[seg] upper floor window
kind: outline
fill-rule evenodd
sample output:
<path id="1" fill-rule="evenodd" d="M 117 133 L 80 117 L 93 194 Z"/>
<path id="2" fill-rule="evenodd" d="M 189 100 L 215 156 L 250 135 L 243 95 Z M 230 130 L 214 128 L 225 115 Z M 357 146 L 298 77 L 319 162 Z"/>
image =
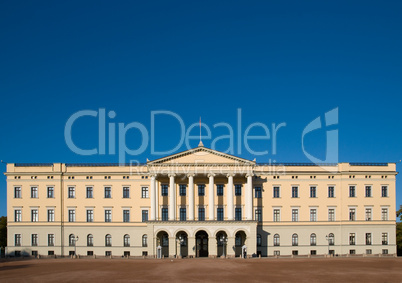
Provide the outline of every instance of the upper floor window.
<path id="1" fill-rule="evenodd" d="M 75 222 L 75 210 L 73 209 L 69 209 L 68 212 L 68 218 L 69 222 Z"/>
<path id="2" fill-rule="evenodd" d="M 198 186 L 198 196 L 205 196 L 205 185 L 201 184 L 199 185 Z"/>
<path id="3" fill-rule="evenodd" d="M 293 234 L 292 237 L 292 246 L 298 246 L 298 235 L 297 234 Z"/>
<path id="4" fill-rule="evenodd" d="M 105 222 L 111 222 L 112 220 L 112 211 L 110 210 L 105 210 Z"/>
<path id="5" fill-rule="evenodd" d="M 242 209 L 240 207 L 236 207 L 235 210 L 235 220 L 237 221 L 241 221 L 242 219 Z"/>
<path id="6" fill-rule="evenodd" d="M 54 209 L 48 209 L 47 212 L 47 216 L 48 222 L 54 222 L 55 220 L 54 213 Z"/>
<path id="7" fill-rule="evenodd" d="M 69 246 L 75 246 L 76 239 L 74 234 L 70 234 L 69 237 Z"/>
<path id="8" fill-rule="evenodd" d="M 355 186 L 349 186 L 349 197 L 356 197 L 355 188 Z"/>
<path id="9" fill-rule="evenodd" d="M 388 245 L 388 233 L 382 233 L 382 245 Z"/>
<path id="10" fill-rule="evenodd" d="M 335 209 L 328 209 L 328 221 L 335 221 Z"/>
<path id="11" fill-rule="evenodd" d="M 34 246 L 38 246 L 38 234 L 32 234 L 31 237 L 31 245 Z"/>
<path id="12" fill-rule="evenodd" d="M 144 222 L 148 221 L 148 210 L 142 210 L 142 222 Z"/>
<path id="13" fill-rule="evenodd" d="M 55 239 L 54 235 L 55 234 L 48 234 L 48 246 L 54 246 L 54 237 Z"/>
<path id="14" fill-rule="evenodd" d="M 314 222 L 317 221 L 317 210 L 315 209 L 310 209 L 310 221 Z"/>
<path id="15" fill-rule="evenodd" d="M 365 189 L 365 197 L 371 197 L 372 195 L 372 191 L 371 186 L 366 186 Z"/>
<path id="16" fill-rule="evenodd" d="M 31 187 L 31 198 L 38 198 L 38 187 Z"/>
<path id="17" fill-rule="evenodd" d="M 93 235 L 92 234 L 88 234 L 87 237 L 87 246 L 93 246 Z"/>
<path id="18" fill-rule="evenodd" d="M 310 236 L 310 244 L 311 246 L 315 246 L 316 244 L 316 234 L 314 233 L 313 232 Z"/>
<path id="19" fill-rule="evenodd" d="M 260 209 L 256 209 L 255 212 L 255 220 L 259 222 L 263 221 L 262 220 L 262 210 Z"/>
<path id="20" fill-rule="evenodd" d="M 109 198 L 113 197 L 111 195 L 111 187 L 104 187 L 104 198 Z"/>
<path id="21" fill-rule="evenodd" d="M 223 196 L 224 192 L 223 193 L 224 189 L 224 188 L 222 184 L 218 184 L 220 185 L 217 185 L 217 196 Z"/>
<path id="22" fill-rule="evenodd" d="M 166 184 L 162 184 L 161 187 L 161 195 L 164 196 L 168 196 L 168 185 Z"/>
<path id="23" fill-rule="evenodd" d="M 274 238 L 274 246 L 280 246 L 280 238 L 279 234 L 275 234 L 273 240 Z"/>
<path id="24" fill-rule="evenodd" d="M 14 198 L 22 198 L 21 189 L 21 187 L 14 187 Z"/>
<path id="25" fill-rule="evenodd" d="M 142 247 L 147 247 L 148 245 L 147 241 L 148 243 L 148 238 L 146 234 L 142 236 Z"/>
<path id="26" fill-rule="evenodd" d="M 349 220 L 351 221 L 355 221 L 356 219 L 356 212 L 354 208 L 350 208 L 352 209 L 349 209 Z"/>
<path id="27" fill-rule="evenodd" d="M 372 219 L 372 209 L 370 208 L 366 208 L 365 212 L 366 216 L 365 214 L 366 221 L 371 221 Z"/>
<path id="28" fill-rule="evenodd" d="M 75 198 L 75 187 L 68 187 L 68 198 Z"/>
<path id="29" fill-rule="evenodd" d="M 242 192 L 242 185 L 240 184 L 236 184 L 235 187 L 235 196 L 241 196 Z"/>
<path id="30" fill-rule="evenodd" d="M 273 187 L 273 197 L 275 198 L 279 198 L 280 196 L 280 187 Z"/>
<path id="31" fill-rule="evenodd" d="M 355 245 L 355 233 L 350 233 L 349 236 L 349 244 L 351 245 Z"/>
<path id="32" fill-rule="evenodd" d="M 123 222 L 130 222 L 130 210 L 123 210 Z"/>
<path id="33" fill-rule="evenodd" d="M 262 198 L 262 191 L 261 187 L 255 187 L 255 198 Z"/>
<path id="34" fill-rule="evenodd" d="M 130 245 L 130 236 L 127 234 L 125 234 L 123 238 L 124 246 L 125 247 L 129 247 Z"/>
<path id="35" fill-rule="evenodd" d="M 54 198 L 54 187 L 47 187 L 47 197 L 50 198 Z"/>
<path id="36" fill-rule="evenodd" d="M 205 208 L 203 207 L 199 207 L 198 212 L 198 220 L 201 221 L 205 221 Z"/>
<path id="37" fill-rule="evenodd" d="M 311 186 L 310 189 L 310 197 L 312 198 L 316 198 L 316 187 L 315 186 Z"/>
<path id="38" fill-rule="evenodd" d="M 329 186 L 328 189 L 328 197 L 331 198 L 335 197 L 335 188 L 333 186 Z"/>
<path id="39" fill-rule="evenodd" d="M 297 222 L 298 220 L 298 211 L 299 213 L 298 209 L 292 209 L 292 220 L 293 222 Z"/>
<path id="40" fill-rule="evenodd" d="M 381 189 L 381 197 L 388 197 L 388 186 L 382 186 Z"/>
<path id="41" fill-rule="evenodd" d="M 93 198 L 93 187 L 86 187 L 86 198 Z"/>
<path id="42" fill-rule="evenodd" d="M 94 220 L 94 214 L 92 209 L 88 209 L 90 210 L 87 210 L 87 222 L 93 222 Z"/>
<path id="43" fill-rule="evenodd" d="M 184 184 L 180 184 L 179 187 L 179 195 L 182 196 L 186 196 L 186 185 Z"/>
<path id="44" fill-rule="evenodd" d="M 36 209 L 32 209 L 31 212 L 31 221 L 34 222 L 38 222 L 38 210 Z"/>
<path id="45" fill-rule="evenodd" d="M 224 212 L 223 208 L 217 208 L 217 221 L 223 221 L 224 219 Z"/>
<path id="46" fill-rule="evenodd" d="M 112 238 L 110 234 L 107 234 L 105 237 L 105 246 L 112 246 Z"/>
<path id="47" fill-rule="evenodd" d="M 123 198 L 130 198 L 130 187 L 123 187 Z"/>
<path id="48" fill-rule="evenodd" d="M 388 209 L 386 208 L 382 208 L 381 211 L 381 219 L 384 221 L 388 220 Z"/>
<path id="49" fill-rule="evenodd" d="M 292 189 L 292 198 L 298 198 L 298 187 L 297 186 L 293 186 Z"/>
<path id="50" fill-rule="evenodd" d="M 275 222 L 279 222 L 280 220 L 280 209 L 274 209 L 274 216 L 273 221 Z"/>
<path id="51" fill-rule="evenodd" d="M 15 222 L 21 222 L 22 220 L 22 211 L 18 209 L 19 210 L 15 210 Z"/>
<path id="52" fill-rule="evenodd" d="M 21 234 L 15 234 L 15 246 L 21 246 Z"/>
<path id="53" fill-rule="evenodd" d="M 327 241 L 328 239 L 328 245 L 334 245 L 335 243 L 334 238 L 334 234 L 332 233 L 331 232 L 328 236 Z"/>
<path id="54" fill-rule="evenodd" d="M 371 238 L 371 233 L 366 233 L 365 237 L 366 245 L 371 245 L 372 244 L 371 241 L 372 243 Z"/>
<path id="55" fill-rule="evenodd" d="M 186 221 L 186 208 L 180 208 L 180 221 Z"/>
<path id="56" fill-rule="evenodd" d="M 163 221 L 168 221 L 168 208 L 162 208 L 161 214 L 162 220 Z"/>

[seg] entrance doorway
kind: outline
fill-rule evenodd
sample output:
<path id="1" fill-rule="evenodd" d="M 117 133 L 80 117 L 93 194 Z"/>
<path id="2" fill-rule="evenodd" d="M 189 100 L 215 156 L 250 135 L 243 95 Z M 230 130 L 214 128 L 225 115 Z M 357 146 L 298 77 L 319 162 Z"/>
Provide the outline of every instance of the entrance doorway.
<path id="1" fill-rule="evenodd" d="M 199 257 L 208 257 L 208 234 L 204 231 L 200 231 L 196 233 L 196 256 Z"/>
<path id="2" fill-rule="evenodd" d="M 182 231 L 183 232 L 179 232 L 176 234 L 177 252 L 177 256 L 183 257 L 187 257 L 188 255 L 188 240 L 187 233 Z"/>
<path id="3" fill-rule="evenodd" d="M 235 238 L 235 256 L 238 257 L 242 257 L 242 249 L 243 245 L 245 245 L 246 240 L 246 236 L 245 232 L 241 231 L 240 231 L 236 233 Z"/>
<path id="4" fill-rule="evenodd" d="M 167 233 L 167 232 L 162 231 L 157 234 L 157 239 L 156 248 L 159 246 L 161 246 L 161 256 L 164 257 L 169 257 L 169 237 Z"/>
<path id="5" fill-rule="evenodd" d="M 219 231 L 216 236 L 217 246 L 217 256 L 220 257 L 226 257 L 227 255 L 227 243 L 228 239 L 227 238 L 227 234 L 223 231 Z"/>

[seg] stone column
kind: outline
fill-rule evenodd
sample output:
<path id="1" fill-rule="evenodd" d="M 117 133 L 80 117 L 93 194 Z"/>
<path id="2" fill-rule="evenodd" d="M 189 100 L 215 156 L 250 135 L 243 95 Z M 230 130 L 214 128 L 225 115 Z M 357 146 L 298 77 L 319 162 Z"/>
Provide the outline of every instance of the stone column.
<path id="1" fill-rule="evenodd" d="M 245 208 L 246 220 L 253 220 L 253 204 L 252 185 L 252 174 L 247 174 L 246 177 L 247 179 L 245 201 Z"/>
<path id="2" fill-rule="evenodd" d="M 177 245 L 176 241 L 176 237 L 169 237 L 169 258 L 174 258 L 176 254 L 176 245 Z"/>
<path id="3" fill-rule="evenodd" d="M 188 219 L 189 221 L 193 221 L 194 219 L 194 174 L 188 174 L 189 182 L 189 210 Z"/>
<path id="4" fill-rule="evenodd" d="M 169 217 L 169 221 L 174 221 L 176 218 L 176 190 L 175 179 L 175 174 L 169 174 L 170 181 L 169 186 L 169 207 L 168 211 Z"/>
<path id="5" fill-rule="evenodd" d="M 208 193 L 209 199 L 208 206 L 209 204 L 209 215 L 208 219 L 210 220 L 214 220 L 214 208 L 215 210 L 214 201 L 214 196 L 215 198 L 214 191 L 214 178 L 215 174 L 208 174 L 209 180 L 209 189 Z"/>
<path id="6" fill-rule="evenodd" d="M 150 193 L 151 203 L 150 220 L 153 221 L 156 219 L 156 196 L 157 198 L 156 191 L 156 177 L 155 175 L 151 175 L 151 186 Z"/>
<path id="7" fill-rule="evenodd" d="M 208 242 L 208 253 L 209 257 L 217 257 L 217 241 L 215 237 L 209 237 Z"/>
<path id="8" fill-rule="evenodd" d="M 159 220 L 160 209 L 159 206 L 159 198 L 160 194 L 159 191 L 160 185 L 159 181 L 154 182 L 156 183 L 155 194 L 156 198 L 155 199 L 155 220 Z"/>
<path id="9" fill-rule="evenodd" d="M 234 220 L 234 215 L 233 211 L 234 207 L 233 201 L 234 203 L 233 194 L 233 174 L 228 174 L 227 176 L 228 180 L 227 195 L 227 219 L 230 220 Z"/>
<path id="10" fill-rule="evenodd" d="M 230 258 L 235 257 L 235 249 L 234 251 L 235 243 L 235 238 L 233 237 L 228 237 L 227 248 L 227 257 Z"/>
<path id="11" fill-rule="evenodd" d="M 191 256 L 195 258 L 196 256 L 196 244 L 195 237 L 188 237 L 188 254 L 190 258 Z"/>

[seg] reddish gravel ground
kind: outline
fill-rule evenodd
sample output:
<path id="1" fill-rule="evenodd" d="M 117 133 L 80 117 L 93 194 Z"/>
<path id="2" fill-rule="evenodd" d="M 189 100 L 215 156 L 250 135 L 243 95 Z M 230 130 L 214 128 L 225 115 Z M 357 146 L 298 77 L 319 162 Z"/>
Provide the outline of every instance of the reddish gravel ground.
<path id="1" fill-rule="evenodd" d="M 149 259 L 52 259 L 0 261 L 0 282 L 119 282 L 157 282 L 161 281 L 174 282 L 402 282 L 402 258 L 319 258 L 313 259 L 301 258 L 275 259 L 196 259 L 165 259 L 161 260 Z"/>

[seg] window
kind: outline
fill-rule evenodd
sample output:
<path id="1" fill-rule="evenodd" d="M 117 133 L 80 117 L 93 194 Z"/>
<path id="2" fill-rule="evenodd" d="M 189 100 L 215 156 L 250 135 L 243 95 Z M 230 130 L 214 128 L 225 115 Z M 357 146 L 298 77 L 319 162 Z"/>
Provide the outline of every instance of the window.
<path id="1" fill-rule="evenodd" d="M 90 210 L 87 210 L 87 216 L 86 214 L 87 222 L 93 222 L 94 218 L 93 210 L 92 209 L 88 209 Z"/>
<path id="2" fill-rule="evenodd" d="M 55 221 L 54 216 L 54 209 L 48 209 L 47 212 L 47 221 L 49 222 L 53 222 Z"/>
<path id="3" fill-rule="evenodd" d="M 372 219 L 372 209 L 370 208 L 366 208 L 365 211 L 366 221 L 371 221 Z"/>
<path id="4" fill-rule="evenodd" d="M 235 196 L 241 196 L 242 192 L 242 185 L 240 184 L 236 184 L 235 187 Z"/>
<path id="5" fill-rule="evenodd" d="M 372 192 L 371 187 L 372 186 L 366 186 L 365 189 L 365 197 L 371 197 L 372 195 L 371 190 Z"/>
<path id="6" fill-rule="evenodd" d="M 93 187 L 86 187 L 86 198 L 93 198 Z"/>
<path id="7" fill-rule="evenodd" d="M 317 187 L 313 186 L 311 187 L 310 188 L 310 197 L 312 198 L 316 198 L 316 188 Z"/>
<path id="8" fill-rule="evenodd" d="M 279 222 L 280 220 L 280 209 L 274 209 L 274 216 L 273 221 L 275 222 Z"/>
<path id="9" fill-rule="evenodd" d="M 182 184 L 180 184 L 179 187 L 179 195 L 182 196 L 186 196 L 186 185 Z"/>
<path id="10" fill-rule="evenodd" d="M 388 186 L 382 186 L 381 189 L 381 197 L 388 197 Z"/>
<path id="11" fill-rule="evenodd" d="M 198 185 L 198 196 L 205 196 L 205 185 L 201 184 L 203 185 Z"/>
<path id="12" fill-rule="evenodd" d="M 354 208 L 350 208 L 349 211 L 349 219 L 350 221 L 354 221 L 356 220 L 355 216 L 356 212 L 355 214 L 355 210 Z"/>
<path id="13" fill-rule="evenodd" d="M 388 249 L 382 249 L 382 254 L 388 254 Z"/>
<path id="14" fill-rule="evenodd" d="M 105 251 L 105 256 L 109 256 L 108 257 L 112 256 L 112 251 Z"/>
<path id="15" fill-rule="evenodd" d="M 317 221 L 317 213 L 316 209 L 310 209 L 310 221 L 314 222 Z"/>
<path id="16" fill-rule="evenodd" d="M 328 221 L 335 221 L 335 209 L 328 209 Z"/>
<path id="17" fill-rule="evenodd" d="M 240 235 L 238 234 L 236 234 L 235 239 L 235 246 L 239 246 L 238 247 L 242 245 L 242 239 Z"/>
<path id="18" fill-rule="evenodd" d="M 105 246 L 112 246 L 112 238 L 110 234 L 107 234 L 105 237 Z"/>
<path id="19" fill-rule="evenodd" d="M 48 234 L 48 246 L 54 246 L 54 238 L 55 240 L 54 234 Z"/>
<path id="20" fill-rule="evenodd" d="M 186 208 L 180 208 L 180 221 L 186 221 Z"/>
<path id="21" fill-rule="evenodd" d="M 15 222 L 21 222 L 22 220 L 22 214 L 21 210 L 15 210 Z"/>
<path id="22" fill-rule="evenodd" d="M 130 222 L 130 210 L 123 210 L 123 222 Z"/>
<path id="23" fill-rule="evenodd" d="M 93 235 L 92 234 L 88 234 L 87 237 L 87 246 L 93 246 Z"/>
<path id="24" fill-rule="evenodd" d="M 130 236 L 127 234 L 125 234 L 123 238 L 124 246 L 125 247 L 129 247 L 130 245 Z"/>
<path id="25" fill-rule="evenodd" d="M 15 246 L 21 246 L 21 234 L 15 234 Z"/>
<path id="26" fill-rule="evenodd" d="M 217 221 L 223 221 L 224 219 L 224 213 L 223 208 L 217 208 Z"/>
<path id="27" fill-rule="evenodd" d="M 93 254 L 94 256 L 93 251 L 87 251 L 87 256 L 93 256 Z"/>
<path id="28" fill-rule="evenodd" d="M 262 198 L 262 192 L 261 187 L 255 187 L 255 198 Z"/>
<path id="29" fill-rule="evenodd" d="M 262 210 L 260 209 L 256 209 L 255 212 L 255 220 L 259 222 L 263 221 L 262 220 Z"/>
<path id="30" fill-rule="evenodd" d="M 144 222 L 148 221 L 148 210 L 142 210 L 142 222 Z"/>
<path id="31" fill-rule="evenodd" d="M 235 220 L 237 221 L 241 221 L 242 219 L 242 209 L 237 207 L 236 209 L 235 207 Z"/>
<path id="32" fill-rule="evenodd" d="M 310 244 L 311 246 L 315 246 L 316 244 L 316 234 L 314 233 L 313 232 L 310 236 Z"/>
<path id="33" fill-rule="evenodd" d="M 298 253 L 298 250 L 292 250 L 292 255 L 296 255 L 297 257 Z"/>
<path id="34" fill-rule="evenodd" d="M 168 196 L 168 185 L 166 184 L 162 184 L 161 187 L 161 195 L 164 196 Z"/>
<path id="35" fill-rule="evenodd" d="M 21 195 L 21 187 L 14 187 L 14 198 L 19 198 L 23 197 Z"/>
<path id="36" fill-rule="evenodd" d="M 328 189 L 328 196 L 329 198 L 333 198 L 334 196 L 334 187 L 333 186 L 329 186 Z"/>
<path id="37" fill-rule="evenodd" d="M 147 187 L 142 187 L 141 190 L 141 198 L 149 198 L 149 188 Z"/>
<path id="38" fill-rule="evenodd" d="M 162 247 L 168 247 L 169 245 L 169 239 L 168 234 L 164 234 L 162 237 Z"/>
<path id="39" fill-rule="evenodd" d="M 104 198 L 111 198 L 111 187 L 105 187 L 104 190 Z"/>
<path id="40" fill-rule="evenodd" d="M 274 252 L 274 256 L 280 256 L 280 251 L 279 250 L 275 250 Z"/>
<path id="41" fill-rule="evenodd" d="M 68 198 L 75 198 L 75 187 L 68 187 Z"/>
<path id="42" fill-rule="evenodd" d="M 365 235 L 365 239 L 366 245 L 371 245 L 372 243 L 371 242 L 372 236 L 371 238 L 372 234 L 370 233 L 366 233 Z"/>
<path id="43" fill-rule="evenodd" d="M 382 233 L 382 245 L 388 245 L 388 233 Z"/>
<path id="44" fill-rule="evenodd" d="M 31 187 L 31 198 L 38 198 L 38 188 L 36 187 Z"/>
<path id="45" fill-rule="evenodd" d="M 279 234 L 275 234 L 273 240 L 274 238 L 274 246 L 280 246 L 280 238 Z"/>
<path id="46" fill-rule="evenodd" d="M 31 245 L 34 246 L 38 246 L 38 235 L 36 234 L 32 234 L 31 237 Z"/>
<path id="47" fill-rule="evenodd" d="M 219 184 L 218 186 L 217 184 L 217 196 L 223 196 L 224 192 L 223 194 L 224 189 L 223 185 Z"/>
<path id="48" fill-rule="evenodd" d="M 351 245 L 355 245 L 355 233 L 350 233 L 349 236 L 349 244 Z"/>
<path id="49" fill-rule="evenodd" d="M 292 246 L 298 246 L 298 235 L 297 234 L 293 234 L 292 237 Z"/>
<path id="50" fill-rule="evenodd" d="M 280 196 L 280 187 L 273 187 L 273 197 L 275 198 L 279 198 Z"/>
<path id="51" fill-rule="evenodd" d="M 123 198 L 130 198 L 130 187 L 123 187 Z"/>
<path id="52" fill-rule="evenodd" d="M 205 221 L 205 208 L 203 207 L 199 207 L 198 210 L 198 220 L 201 221 Z"/>
<path id="53" fill-rule="evenodd" d="M 355 186 L 349 186 L 349 197 L 356 197 L 355 190 Z"/>
<path id="54" fill-rule="evenodd" d="M 110 210 L 105 210 L 105 222 L 111 222 L 112 220 L 112 211 Z"/>
<path id="55" fill-rule="evenodd" d="M 146 234 L 142 236 L 142 247 L 147 247 L 148 246 L 147 242 L 148 238 Z"/>
<path id="56" fill-rule="evenodd" d="M 352 249 L 349 251 L 349 254 L 356 254 L 356 250 Z"/>
<path id="57" fill-rule="evenodd" d="M 370 249 L 366 249 L 366 254 L 370 255 L 371 253 L 372 255 L 372 250 Z"/>
<path id="58" fill-rule="evenodd" d="M 261 246 L 262 244 L 262 239 L 260 234 L 257 234 L 257 246 Z"/>
<path id="59" fill-rule="evenodd" d="M 69 246 L 75 246 L 75 235 L 74 234 L 70 234 L 69 237 Z"/>
<path id="60" fill-rule="evenodd" d="M 292 186 L 292 198 L 298 198 L 298 187 L 294 186 L 293 188 Z"/>
<path id="61" fill-rule="evenodd" d="M 298 209 L 292 209 L 292 220 L 293 222 L 297 222 L 298 220 Z"/>
<path id="62" fill-rule="evenodd" d="M 162 208 L 162 212 L 161 213 L 162 217 L 162 221 L 168 221 L 168 208 Z"/>
<path id="63" fill-rule="evenodd" d="M 38 210 L 36 209 L 32 209 L 31 212 L 31 221 L 34 222 L 38 222 Z"/>
<path id="64" fill-rule="evenodd" d="M 382 211 L 381 213 L 381 217 L 382 221 L 384 221 L 388 220 L 388 209 L 386 208 L 382 208 L 381 211 Z"/>
<path id="65" fill-rule="evenodd" d="M 331 233 L 329 234 L 327 240 L 328 238 L 328 245 L 334 245 L 335 244 L 334 235 L 335 234 Z"/>
<path id="66" fill-rule="evenodd" d="M 54 198 L 54 187 L 47 187 L 47 197 L 50 198 Z"/>
<path id="67" fill-rule="evenodd" d="M 73 209 L 69 209 L 68 212 L 68 216 L 69 222 L 75 222 L 75 210 Z"/>
<path id="68" fill-rule="evenodd" d="M 310 253 L 310 255 L 316 255 L 317 253 L 317 251 L 315 250 L 311 250 Z"/>

